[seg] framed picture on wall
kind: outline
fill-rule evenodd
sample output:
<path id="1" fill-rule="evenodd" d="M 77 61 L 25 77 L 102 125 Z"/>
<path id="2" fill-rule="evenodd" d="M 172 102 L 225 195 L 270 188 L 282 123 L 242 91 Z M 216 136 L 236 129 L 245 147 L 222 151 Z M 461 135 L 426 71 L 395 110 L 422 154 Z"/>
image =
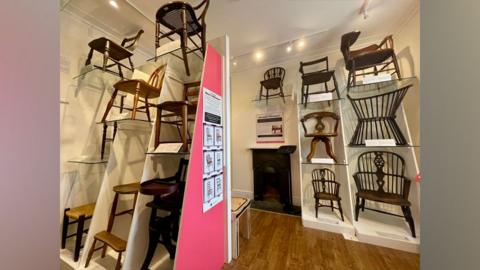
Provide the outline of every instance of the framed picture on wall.
<path id="1" fill-rule="evenodd" d="M 270 113 L 257 115 L 256 126 L 256 137 L 257 143 L 282 143 L 285 141 L 284 137 L 283 114 L 282 112 L 274 112 Z"/>
<path id="2" fill-rule="evenodd" d="M 204 189 L 203 187 L 204 193 L 204 202 L 208 202 L 209 201 L 215 197 L 215 182 L 214 178 L 209 178 L 204 180 Z"/>
<path id="3" fill-rule="evenodd" d="M 215 169 L 215 163 L 214 165 L 215 159 L 215 155 L 213 151 L 205 151 L 204 154 L 204 174 L 207 174 L 213 172 Z"/>
<path id="4" fill-rule="evenodd" d="M 220 174 L 214 178 L 215 183 L 215 197 L 218 197 L 223 195 L 223 174 Z"/>
<path id="5" fill-rule="evenodd" d="M 204 146 L 213 146 L 214 144 L 214 127 L 209 125 L 205 125 L 204 128 Z"/>
<path id="6" fill-rule="evenodd" d="M 214 142 L 215 146 L 222 146 L 223 142 L 223 131 L 222 127 L 215 127 L 214 130 L 214 137 L 215 135 Z"/>
<path id="7" fill-rule="evenodd" d="M 214 152 L 215 162 L 215 171 L 222 171 L 223 167 L 223 151 L 216 151 Z"/>

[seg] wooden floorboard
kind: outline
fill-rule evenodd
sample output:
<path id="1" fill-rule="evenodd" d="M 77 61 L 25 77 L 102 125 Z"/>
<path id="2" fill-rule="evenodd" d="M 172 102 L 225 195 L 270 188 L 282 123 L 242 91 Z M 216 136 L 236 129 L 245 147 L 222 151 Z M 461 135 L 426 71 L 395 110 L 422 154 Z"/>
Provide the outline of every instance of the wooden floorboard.
<path id="1" fill-rule="evenodd" d="M 300 217 L 291 216 L 251 209 L 251 216 L 252 231 L 250 240 L 241 239 L 240 246 L 240 256 L 230 264 L 224 265 L 223 270 L 271 270 L 294 269 L 323 270 L 413 270 L 419 269 L 419 255 L 387 248 L 346 240 L 342 235 L 306 228 L 302 226 Z"/>

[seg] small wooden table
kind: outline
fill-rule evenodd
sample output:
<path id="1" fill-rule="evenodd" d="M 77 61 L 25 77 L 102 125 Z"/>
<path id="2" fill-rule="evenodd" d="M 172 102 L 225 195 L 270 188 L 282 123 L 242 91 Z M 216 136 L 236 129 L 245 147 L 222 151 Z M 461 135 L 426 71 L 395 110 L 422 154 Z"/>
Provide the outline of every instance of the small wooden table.
<path id="1" fill-rule="evenodd" d="M 233 259 L 238 258 L 239 252 L 239 240 L 240 234 L 247 239 L 249 239 L 251 234 L 250 213 L 250 205 L 251 203 L 249 198 L 232 197 L 232 203 L 231 207 L 232 215 L 232 253 Z M 243 216 L 242 225 L 240 227 L 240 222 Z"/>

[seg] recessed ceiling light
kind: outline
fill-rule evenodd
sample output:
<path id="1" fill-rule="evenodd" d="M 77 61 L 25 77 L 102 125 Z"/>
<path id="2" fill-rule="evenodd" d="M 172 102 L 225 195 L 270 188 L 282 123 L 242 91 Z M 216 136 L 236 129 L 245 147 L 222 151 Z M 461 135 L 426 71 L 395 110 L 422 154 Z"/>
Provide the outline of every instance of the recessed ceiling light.
<path id="1" fill-rule="evenodd" d="M 235 60 L 233 63 L 233 66 L 237 66 L 237 62 Z"/>
<path id="2" fill-rule="evenodd" d="M 255 57 L 257 61 L 258 59 L 258 61 L 262 59 L 263 57 L 263 53 L 259 51 L 255 53 Z"/>
<path id="3" fill-rule="evenodd" d="M 118 3 L 114 0 L 110 0 L 109 3 L 111 6 L 117 9 L 118 9 Z"/>
<path id="4" fill-rule="evenodd" d="M 298 41 L 298 46 L 297 44 L 298 48 L 303 48 L 305 45 L 305 41 L 302 39 Z"/>
<path id="5" fill-rule="evenodd" d="M 292 50 L 292 46 L 290 43 L 286 48 L 287 53 L 291 52 Z"/>

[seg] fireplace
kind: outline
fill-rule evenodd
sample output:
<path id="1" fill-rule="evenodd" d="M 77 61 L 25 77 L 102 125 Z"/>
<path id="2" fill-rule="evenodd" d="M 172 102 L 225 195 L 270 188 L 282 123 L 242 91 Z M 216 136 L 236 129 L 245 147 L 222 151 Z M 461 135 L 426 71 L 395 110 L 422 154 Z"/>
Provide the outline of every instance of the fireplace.
<path id="1" fill-rule="evenodd" d="M 290 156 L 295 150 L 297 146 L 281 146 L 283 147 L 273 149 L 269 148 L 252 148 L 252 155 L 254 179 L 254 204 L 261 206 L 258 208 L 277 208 L 282 209 L 287 212 L 292 209 L 291 174 Z M 268 211 L 273 209 L 264 209 Z"/>

